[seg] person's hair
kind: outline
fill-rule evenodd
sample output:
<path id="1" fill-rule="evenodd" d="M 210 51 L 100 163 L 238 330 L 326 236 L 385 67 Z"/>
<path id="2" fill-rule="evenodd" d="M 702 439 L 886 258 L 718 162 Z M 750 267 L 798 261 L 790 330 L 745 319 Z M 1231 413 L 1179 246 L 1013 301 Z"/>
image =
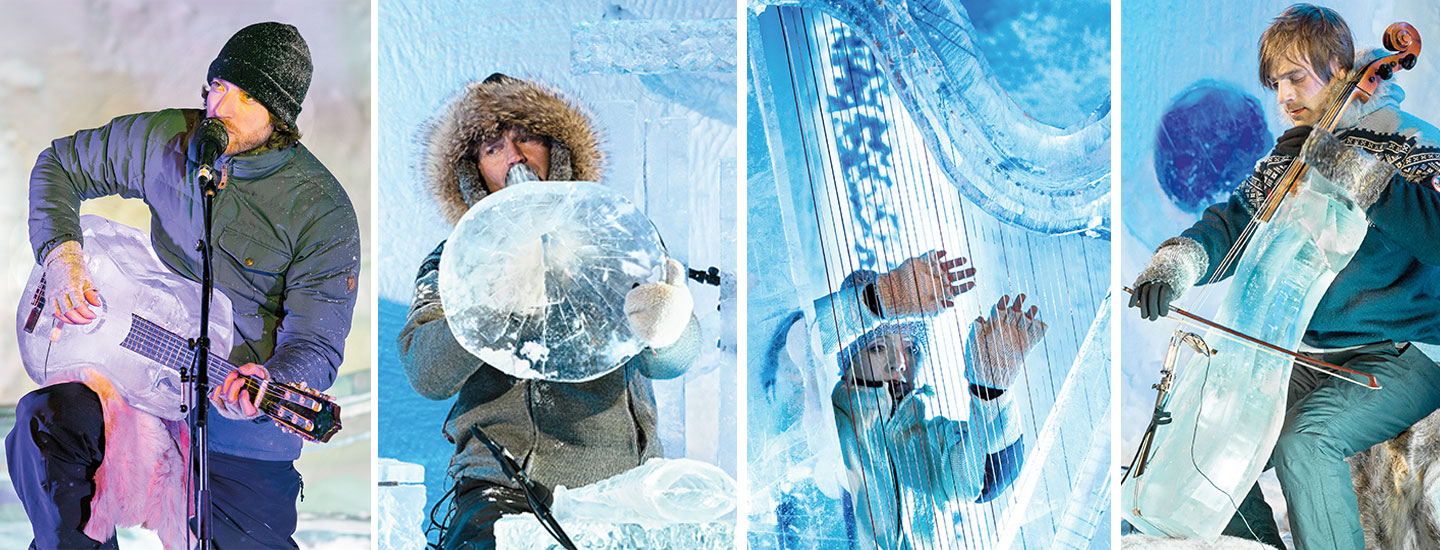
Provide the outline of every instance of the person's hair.
<path id="1" fill-rule="evenodd" d="M 293 127 L 283 121 L 272 112 L 269 112 L 269 121 L 272 127 L 272 135 L 257 149 L 285 148 L 293 146 L 299 142 L 302 136 L 298 128 Z M 209 84 L 202 86 L 202 110 L 208 109 L 208 94 L 210 89 Z"/>
<path id="2" fill-rule="evenodd" d="M 1282 58 L 1294 61 L 1307 60 L 1317 76 L 1327 83 L 1334 75 L 1331 70 L 1332 61 L 1345 73 L 1352 69 L 1355 57 L 1352 34 L 1344 20 L 1332 9 L 1306 4 L 1296 4 L 1291 6 L 1274 19 L 1259 39 L 1259 78 L 1262 85 L 1273 90 L 1277 85 L 1271 78 L 1274 67 Z"/>

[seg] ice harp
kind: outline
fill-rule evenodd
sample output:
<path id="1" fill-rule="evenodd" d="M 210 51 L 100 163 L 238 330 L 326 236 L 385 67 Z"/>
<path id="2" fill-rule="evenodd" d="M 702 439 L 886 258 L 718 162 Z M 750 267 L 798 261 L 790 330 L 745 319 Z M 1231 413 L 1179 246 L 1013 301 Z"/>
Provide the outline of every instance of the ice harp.
<path id="1" fill-rule="evenodd" d="M 976 289 L 959 297 L 954 308 L 930 320 L 929 354 L 917 380 L 935 387 L 942 404 L 937 413 L 953 419 L 969 418 L 963 352 L 971 320 L 986 314 L 1000 295 L 1024 293 L 1050 326 L 1010 391 L 1022 421 L 1025 459 L 1012 486 L 989 503 L 897 502 L 908 514 L 926 507 L 937 531 L 932 544 L 924 533 L 899 533 L 918 548 L 1085 548 L 1108 544 L 1109 427 L 1108 279 L 1109 103 L 1076 128 L 1056 129 L 1031 118 L 1004 93 L 979 51 L 967 13 L 953 2 L 868 2 L 753 2 L 749 14 L 752 109 L 759 109 L 766 149 L 750 158 L 767 158 L 779 199 L 786 242 L 751 244 L 788 248 L 797 309 L 806 310 L 815 299 L 836 291 L 847 274 L 863 269 L 883 272 L 934 248 L 968 258 L 977 270 Z M 845 477 L 837 449 L 813 434 L 752 444 L 751 545 L 758 548 L 845 547 L 850 534 L 837 519 L 866 504 L 826 484 Z M 827 397 L 840 375 L 832 355 L 799 367 L 808 398 L 803 413 L 776 409 L 773 425 L 835 426 Z M 802 495 L 802 485 L 820 486 Z"/>

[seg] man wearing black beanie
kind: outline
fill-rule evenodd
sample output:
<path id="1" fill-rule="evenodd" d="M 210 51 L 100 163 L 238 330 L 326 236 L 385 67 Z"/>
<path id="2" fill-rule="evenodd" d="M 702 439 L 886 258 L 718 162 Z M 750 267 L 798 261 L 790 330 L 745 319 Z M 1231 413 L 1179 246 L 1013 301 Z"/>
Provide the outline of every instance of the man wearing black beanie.
<path id="1" fill-rule="evenodd" d="M 58 139 L 40 155 L 31 174 L 29 232 L 37 260 L 46 267 L 46 312 L 69 324 L 88 324 L 109 314 L 101 310 L 110 281 L 92 279 L 86 268 L 78 211 L 81 201 L 111 194 L 143 199 L 151 211 L 151 244 L 164 266 L 187 279 L 199 280 L 202 260 L 194 245 L 203 237 L 201 194 L 195 183 L 196 162 L 186 147 L 204 117 L 218 118 L 226 128 L 230 144 L 216 163 L 224 185 L 215 198 L 213 257 L 215 286 L 233 301 L 235 343 L 230 350 L 214 350 L 242 372 L 269 380 L 328 389 L 339 367 L 355 301 L 361 251 L 356 213 L 340 183 L 300 142 L 297 121 L 313 73 L 309 48 L 294 26 L 271 22 L 247 26 L 232 36 L 208 68 L 204 109 L 174 109 L 118 117 L 105 126 Z M 119 350 L 95 349 L 96 370 L 36 381 L 43 386 L 21 398 L 5 449 L 11 478 L 29 516 L 36 548 L 115 548 L 114 528 L 142 524 L 158 531 L 167 548 L 187 548 L 183 472 L 184 424 L 164 420 L 129 406 L 106 379 L 104 357 Z M 303 443 L 259 412 L 241 380 L 234 374 L 212 382 L 210 444 L 213 537 L 219 548 L 295 547 L 296 507 L 302 481 L 293 466 Z"/>

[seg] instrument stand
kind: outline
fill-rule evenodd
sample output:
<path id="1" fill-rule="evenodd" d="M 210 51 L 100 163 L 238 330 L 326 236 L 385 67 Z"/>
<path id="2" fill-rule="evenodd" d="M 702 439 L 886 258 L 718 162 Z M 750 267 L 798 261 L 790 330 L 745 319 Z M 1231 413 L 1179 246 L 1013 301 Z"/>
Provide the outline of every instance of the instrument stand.
<path id="1" fill-rule="evenodd" d="M 192 486 L 192 500 L 194 504 L 195 532 L 198 538 L 195 548 L 207 550 L 213 548 L 211 516 L 211 499 L 208 454 L 208 396 L 210 389 L 209 371 L 211 342 L 209 336 L 210 307 L 214 284 L 212 268 L 213 247 L 212 242 L 213 210 L 214 197 L 223 183 L 220 176 L 211 166 L 201 165 L 197 177 L 202 193 L 203 227 L 203 239 L 196 244 L 202 260 L 200 324 L 199 337 L 191 343 L 195 356 L 190 401 L 193 405 L 190 415 L 190 455 L 196 467 L 192 471 L 197 480 Z"/>

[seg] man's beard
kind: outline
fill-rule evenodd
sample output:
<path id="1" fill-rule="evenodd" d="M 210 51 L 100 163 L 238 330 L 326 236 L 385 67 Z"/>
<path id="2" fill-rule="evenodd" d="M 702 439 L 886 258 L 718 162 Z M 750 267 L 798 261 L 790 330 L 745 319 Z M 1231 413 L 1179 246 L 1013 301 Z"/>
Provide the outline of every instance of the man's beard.
<path id="1" fill-rule="evenodd" d="M 257 132 L 241 133 L 232 126 L 227 125 L 231 132 L 230 140 L 224 153 L 227 157 L 251 151 L 265 144 L 273 133 L 273 129 L 265 132 Z"/>

